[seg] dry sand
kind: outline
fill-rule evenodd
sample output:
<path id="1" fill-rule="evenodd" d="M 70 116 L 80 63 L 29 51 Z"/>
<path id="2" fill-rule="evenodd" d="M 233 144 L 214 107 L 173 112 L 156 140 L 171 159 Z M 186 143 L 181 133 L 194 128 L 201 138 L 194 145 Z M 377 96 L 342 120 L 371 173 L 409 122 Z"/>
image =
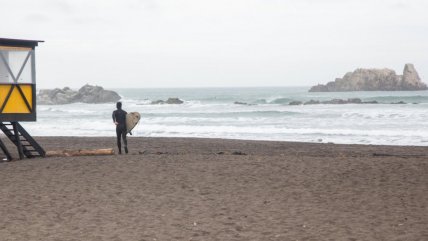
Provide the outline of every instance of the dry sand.
<path id="1" fill-rule="evenodd" d="M 0 240 L 127 240 L 368 240 L 428 240 L 428 147 L 401 147 L 319 144 L 225 140 L 217 139 L 153 138 L 129 138 L 130 154 L 99 157 L 72 157 L 35 159 L 0 163 Z M 46 150 L 115 147 L 114 138 L 43 137 L 38 139 Z"/>

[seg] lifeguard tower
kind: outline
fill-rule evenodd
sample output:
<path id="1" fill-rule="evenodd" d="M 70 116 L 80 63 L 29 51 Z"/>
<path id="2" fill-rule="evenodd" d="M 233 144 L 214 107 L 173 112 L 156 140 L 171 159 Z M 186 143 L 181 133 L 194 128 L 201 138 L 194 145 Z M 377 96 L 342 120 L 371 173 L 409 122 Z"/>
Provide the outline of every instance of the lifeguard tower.
<path id="1" fill-rule="evenodd" d="M 0 129 L 11 142 L 17 147 L 20 160 L 25 156 L 29 158 L 46 155 L 43 149 L 19 123 L 26 121 L 36 121 L 36 83 L 35 60 L 35 47 L 42 41 L 30 40 L 10 39 L 0 38 Z M 9 161 L 12 157 L 5 144 L 0 140 L 0 147 Z"/>

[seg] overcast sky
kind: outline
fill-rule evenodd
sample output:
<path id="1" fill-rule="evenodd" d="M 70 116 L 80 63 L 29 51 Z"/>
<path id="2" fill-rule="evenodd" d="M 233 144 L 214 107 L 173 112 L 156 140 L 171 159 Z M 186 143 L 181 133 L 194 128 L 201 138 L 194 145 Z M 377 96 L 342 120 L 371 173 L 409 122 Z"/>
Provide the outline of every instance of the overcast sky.
<path id="1" fill-rule="evenodd" d="M 69 86 L 75 88 L 87 83 L 110 87 L 199 87 L 222 86 L 306 86 L 331 81 L 357 68 L 392 68 L 401 74 L 405 63 L 413 63 L 424 81 L 428 83 L 428 1 L 423 0 L 179 0 L 16 0 L 0 0 L 1 12 L 0 37 L 46 40 L 37 48 L 37 70 L 38 84 L 40 88 Z"/>

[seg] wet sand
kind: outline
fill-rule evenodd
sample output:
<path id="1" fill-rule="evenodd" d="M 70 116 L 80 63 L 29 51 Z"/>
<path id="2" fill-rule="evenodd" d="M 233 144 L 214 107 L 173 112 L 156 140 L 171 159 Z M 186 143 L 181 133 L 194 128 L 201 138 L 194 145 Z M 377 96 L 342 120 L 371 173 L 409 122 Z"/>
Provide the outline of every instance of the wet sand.
<path id="1" fill-rule="evenodd" d="M 45 158 L 0 163 L 0 240 L 220 240 L 428 240 L 428 147 L 369 146 L 250 141 L 213 139 L 172 138 L 129 138 L 130 154 L 109 156 Z M 115 147 L 114 138 L 41 137 L 37 139 L 46 150 Z"/>

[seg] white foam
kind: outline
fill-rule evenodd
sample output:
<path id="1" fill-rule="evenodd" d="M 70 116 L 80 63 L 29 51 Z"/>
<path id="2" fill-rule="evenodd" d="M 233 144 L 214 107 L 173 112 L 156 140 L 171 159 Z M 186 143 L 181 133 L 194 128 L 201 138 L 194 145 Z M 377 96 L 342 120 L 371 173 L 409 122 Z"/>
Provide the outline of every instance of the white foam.
<path id="1" fill-rule="evenodd" d="M 125 96 L 123 101 L 125 111 L 139 111 L 142 115 L 141 123 L 134 131 L 135 136 L 145 136 L 226 138 L 241 139 L 319 142 L 320 138 L 324 142 L 366 144 L 419 145 L 428 146 L 428 121 L 427 104 L 411 105 L 391 105 L 387 104 L 367 105 L 318 105 L 296 106 L 267 104 L 259 105 L 238 105 L 221 101 L 186 100 L 183 105 L 151 105 L 150 98 L 134 99 L 129 99 Z M 38 106 L 38 122 L 23 123 L 32 135 L 53 136 L 114 136 L 115 132 L 111 117 L 115 104 L 87 104 L 77 103 L 68 105 Z M 283 98 L 290 98 L 285 95 L 273 95 L 272 99 Z M 263 96 L 256 96 L 253 100 L 262 99 L 270 100 Z"/>

